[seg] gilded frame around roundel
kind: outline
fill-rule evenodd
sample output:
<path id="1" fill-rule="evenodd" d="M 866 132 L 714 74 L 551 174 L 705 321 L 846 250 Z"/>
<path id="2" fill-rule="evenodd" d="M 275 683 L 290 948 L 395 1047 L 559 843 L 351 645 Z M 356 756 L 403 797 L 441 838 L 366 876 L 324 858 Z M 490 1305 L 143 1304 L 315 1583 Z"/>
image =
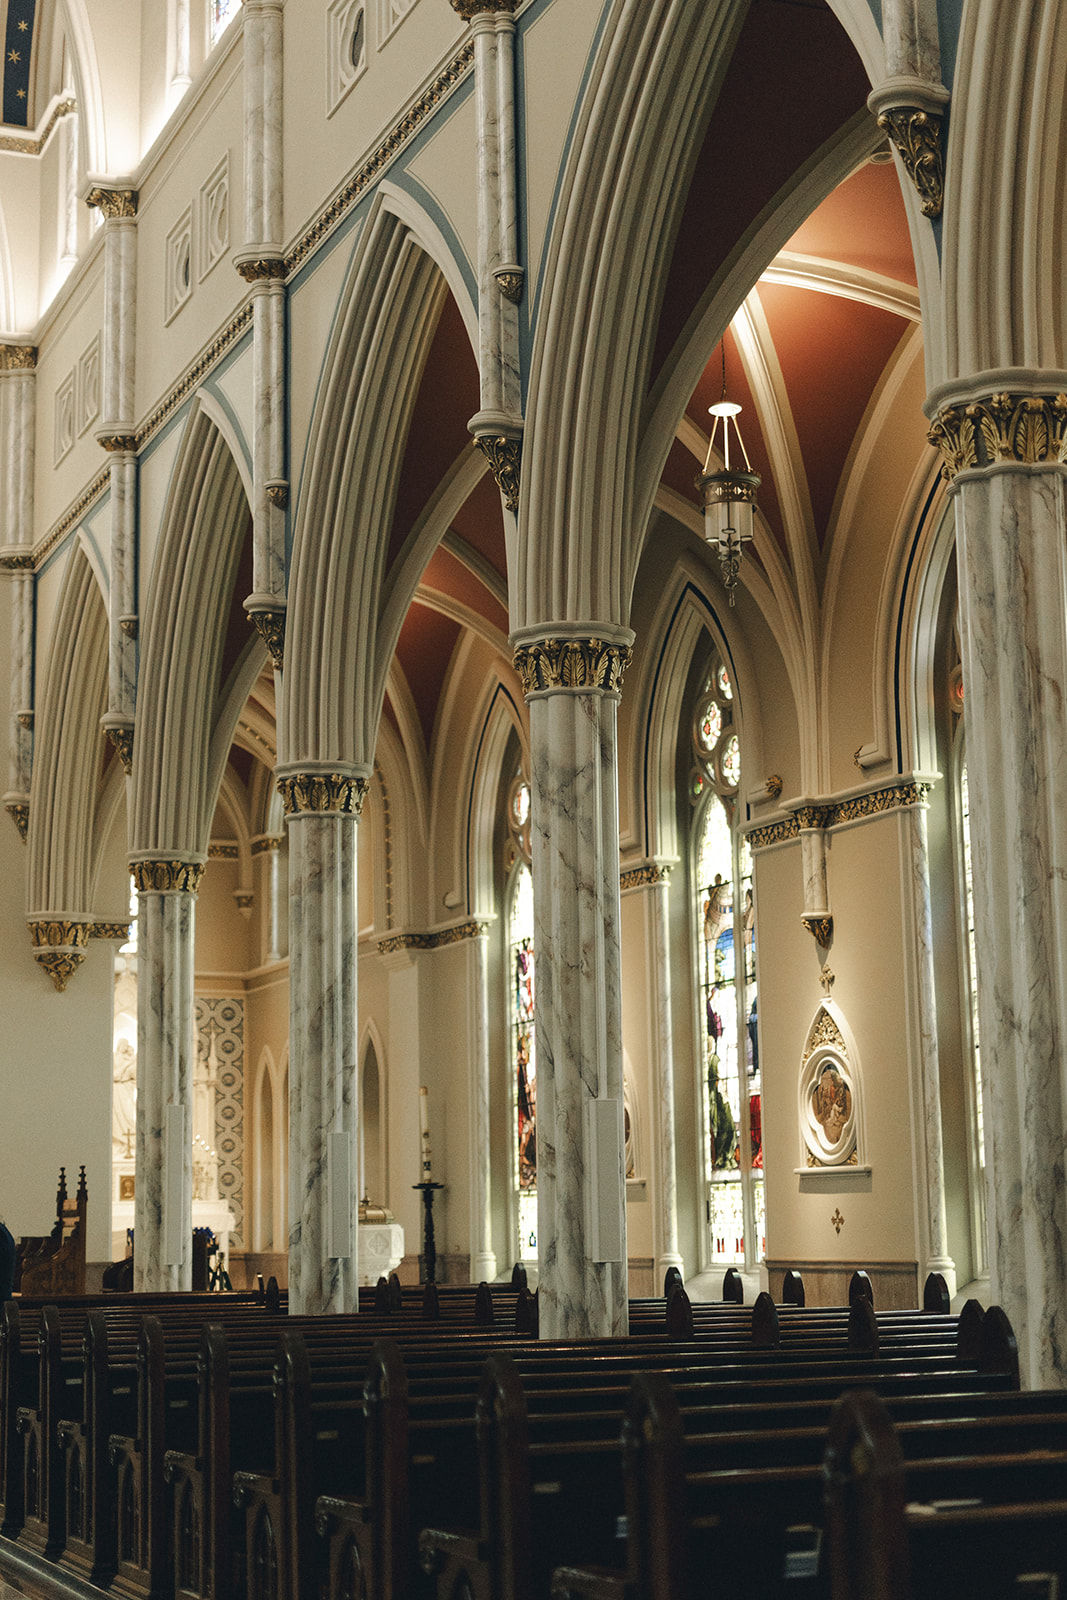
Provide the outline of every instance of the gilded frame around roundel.
<path id="1" fill-rule="evenodd" d="M 859 1092 L 843 1039 L 839 1034 L 815 1043 L 804 1059 L 798 1083 L 798 1124 L 808 1160 L 818 1167 L 838 1167 L 855 1162 L 859 1139 Z"/>

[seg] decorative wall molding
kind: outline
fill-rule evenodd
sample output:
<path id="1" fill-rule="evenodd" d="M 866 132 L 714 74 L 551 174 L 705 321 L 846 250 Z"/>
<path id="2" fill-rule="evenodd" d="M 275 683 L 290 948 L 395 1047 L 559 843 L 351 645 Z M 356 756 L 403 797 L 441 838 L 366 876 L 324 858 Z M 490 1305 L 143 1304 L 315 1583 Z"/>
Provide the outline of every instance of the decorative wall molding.
<path id="1" fill-rule="evenodd" d="M 467 72 L 473 63 L 473 41 L 468 41 L 433 83 L 414 102 L 403 117 L 297 242 L 286 258 L 286 270 L 291 275 L 346 214 L 369 186 L 387 167 Z"/>
<path id="2" fill-rule="evenodd" d="M 390 935 L 378 941 L 378 953 L 384 955 L 392 954 L 408 950 L 427 951 L 450 946 L 486 935 L 489 929 L 489 920 L 475 919 L 470 921 L 434 932 L 420 933 L 413 932 Z"/>
<path id="3" fill-rule="evenodd" d="M 802 1142 L 802 1159 L 808 1168 L 836 1168 L 862 1165 L 864 1157 L 862 1082 L 854 1039 L 839 1006 L 827 998 L 820 1002 L 809 1029 L 802 1055 L 798 1085 L 798 1121 Z"/>
<path id="4" fill-rule="evenodd" d="M 517 7 L 518 0 L 449 0 L 452 7 L 464 21 L 469 22 L 477 15 L 487 13 L 494 14 L 498 13 L 513 14 Z"/>
<path id="5" fill-rule="evenodd" d="M 120 922 L 98 921 L 91 923 L 89 930 L 89 938 L 107 940 L 123 944 L 129 942 L 131 925 L 130 921 Z"/>
<path id="6" fill-rule="evenodd" d="M 126 776 L 131 776 L 134 736 L 134 725 L 124 722 L 104 722 L 104 733 L 116 750 Z"/>
<path id="7" fill-rule="evenodd" d="M 804 829 L 830 829 L 845 823 L 894 810 L 925 804 L 932 787 L 931 781 L 910 779 L 824 805 L 807 803 L 780 820 L 747 829 L 746 837 L 751 849 L 756 850 L 797 838 Z"/>
<path id="8" fill-rule="evenodd" d="M 40 133 L 33 138 L 20 138 L 9 136 L 0 136 L 0 151 L 35 156 L 42 153 L 58 123 L 66 117 L 77 113 L 77 101 L 73 98 L 68 98 L 58 102 L 53 108 Z"/>
<path id="9" fill-rule="evenodd" d="M 285 842 L 284 835 L 262 835 L 253 839 L 250 845 L 250 854 L 254 857 L 261 854 L 278 851 Z"/>
<path id="10" fill-rule="evenodd" d="M 650 863 L 643 866 L 626 869 L 620 873 L 620 892 L 666 883 L 670 881 L 672 867 L 670 863 Z"/>
<path id="11" fill-rule="evenodd" d="M 600 637 L 566 639 L 550 638 L 518 646 L 515 651 L 514 664 L 521 681 L 524 695 L 564 690 L 620 694 L 624 672 L 632 660 L 632 647 L 607 642 Z"/>
<path id="12" fill-rule="evenodd" d="M 240 852 L 238 844 L 233 841 L 210 841 L 208 848 L 208 860 L 216 859 L 235 860 L 239 859 Z"/>
<path id="13" fill-rule="evenodd" d="M 368 778 L 322 773 L 299 773 L 278 778 L 277 785 L 287 819 L 302 814 L 329 814 L 360 815 L 369 785 Z"/>
<path id="14" fill-rule="evenodd" d="M 879 128 L 891 139 L 920 198 L 922 213 L 928 217 L 940 216 L 943 207 L 944 181 L 940 114 L 916 106 L 895 106 L 882 111 L 877 118 Z"/>
<path id="15" fill-rule="evenodd" d="M 24 844 L 27 840 L 30 811 L 29 801 L 19 799 L 6 802 L 5 809 L 13 821 Z"/>
<path id="16" fill-rule="evenodd" d="M 961 471 L 1013 463 L 1025 465 L 1064 464 L 1067 460 L 1067 394 L 1022 394 L 1002 390 L 964 405 L 947 405 L 937 413 L 926 437 L 942 452 L 942 475 L 950 484 Z"/>
<path id="17" fill-rule="evenodd" d="M 204 871 L 204 863 L 200 861 L 147 859 L 132 862 L 130 870 L 137 893 L 186 893 L 194 895 L 198 892 Z"/>

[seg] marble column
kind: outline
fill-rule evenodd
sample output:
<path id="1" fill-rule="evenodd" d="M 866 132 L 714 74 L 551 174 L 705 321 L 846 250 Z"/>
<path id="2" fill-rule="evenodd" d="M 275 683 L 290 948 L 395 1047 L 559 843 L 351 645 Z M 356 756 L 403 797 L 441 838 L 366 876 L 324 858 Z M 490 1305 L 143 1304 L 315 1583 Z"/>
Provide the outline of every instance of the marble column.
<path id="1" fill-rule="evenodd" d="M 491 1281 L 497 1274 L 496 1257 L 492 1247 L 490 1176 L 491 1172 L 489 993 L 489 925 L 479 922 L 472 946 L 471 996 L 473 1028 L 470 1077 L 471 1131 L 470 1193 L 471 1218 L 470 1273 L 471 1282 Z"/>
<path id="2" fill-rule="evenodd" d="M 560 629 L 523 631 L 512 640 L 530 714 L 532 861 L 535 921 L 537 1055 L 538 1225 L 540 1331 L 547 1338 L 625 1335 L 628 1327 L 624 1151 L 616 716 L 623 672 L 630 659 L 631 632 L 621 629 Z"/>
<path id="3" fill-rule="evenodd" d="M 103 720 L 104 731 L 115 745 L 126 772 L 130 773 L 136 700 L 138 610 L 136 588 L 136 545 L 137 463 L 135 429 L 137 234 L 138 192 L 130 187 L 94 187 L 86 202 L 99 208 L 105 220 L 104 323 L 101 421 L 95 436 L 110 458 L 109 676 L 108 707 Z"/>
<path id="4" fill-rule="evenodd" d="M 324 769 L 279 770 L 278 785 L 284 801 L 289 840 L 290 1001 L 289 1210 L 289 1306 L 293 1312 L 319 1314 L 352 1311 L 358 1306 L 357 1029 L 357 826 L 370 775 Z"/>
<path id="5" fill-rule="evenodd" d="M 36 351 L 31 345 L 0 344 L 0 441 L 6 468 L 0 493 L 0 546 L 4 546 L 3 563 L 11 583 L 10 705 L 8 771 L 4 805 L 25 841 L 28 825 L 33 743 L 34 565 L 32 552 L 34 463 Z"/>
<path id="6" fill-rule="evenodd" d="M 195 1062 L 194 1001 L 195 902 L 203 870 L 203 859 L 151 858 L 130 862 L 138 899 L 138 1031 L 135 1178 L 135 1291 L 168 1291 L 190 1289 L 192 1273 L 192 1141 Z"/>
<path id="7" fill-rule="evenodd" d="M 658 1182 L 654 1202 L 654 1218 L 657 1244 L 656 1285 L 661 1290 L 668 1268 L 685 1269 L 678 1243 L 677 1172 L 670 936 L 670 864 L 659 864 L 651 869 L 651 910 L 653 975 L 655 1002 L 655 1056 L 653 1071 L 656 1084 L 658 1119 Z"/>
<path id="8" fill-rule="evenodd" d="M 1014 390 L 1010 374 L 995 374 L 989 388 L 940 392 L 931 440 L 940 444 L 955 503 L 958 555 L 986 1160 L 989 1177 L 992 1294 L 1009 1316 L 1018 1340 L 1024 1382 L 1032 1386 L 1067 1386 L 1067 1188 L 1064 1163 L 1067 1117 L 1064 1059 L 1067 1042 L 1067 682 L 1067 513 L 1064 502 L 1067 411 L 1060 374 L 1053 374 L 1048 392 L 1034 392 L 1034 374 L 1013 374 L 1031 382 Z"/>
<path id="9" fill-rule="evenodd" d="M 518 259 L 516 152 L 514 120 L 514 16 L 517 0 L 450 0 L 455 10 L 471 23 L 475 65 L 477 150 L 480 408 L 468 425 L 495 476 L 507 514 L 516 512 L 523 427 L 517 306 L 523 294 L 524 270 Z"/>
<path id="10" fill-rule="evenodd" d="M 276 669 L 283 666 L 286 593 L 285 544 L 289 488 L 285 456 L 287 297 L 283 239 L 283 0 L 244 0 L 245 243 L 235 258 L 236 271 L 252 286 L 253 330 L 253 591 L 245 601 L 245 609 L 266 643 Z"/>
<path id="11" fill-rule="evenodd" d="M 904 909 L 906 958 L 913 964 L 908 986 L 914 997 L 914 1016 L 910 1019 L 913 1044 L 909 1052 L 920 1076 L 918 1102 L 922 1112 L 922 1150 L 916 1152 L 917 1188 L 925 1187 L 925 1210 L 919 1222 L 923 1255 L 920 1276 L 922 1282 L 931 1271 L 944 1275 L 951 1295 L 956 1292 L 956 1269 L 948 1247 L 938 1039 L 926 795 L 929 785 L 923 782 L 915 784 L 916 801 L 899 812 L 904 836 L 902 843 L 907 874 Z M 922 1160 L 924 1185 L 918 1184 L 918 1160 Z"/>

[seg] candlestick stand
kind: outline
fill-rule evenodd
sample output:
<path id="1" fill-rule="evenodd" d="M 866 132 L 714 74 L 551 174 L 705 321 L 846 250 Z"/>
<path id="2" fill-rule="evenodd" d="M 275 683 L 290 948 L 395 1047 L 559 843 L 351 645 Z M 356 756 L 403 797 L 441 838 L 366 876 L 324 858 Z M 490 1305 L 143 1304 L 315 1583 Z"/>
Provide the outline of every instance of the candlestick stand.
<path id="1" fill-rule="evenodd" d="M 425 1266 L 425 1283 L 436 1283 L 436 1254 L 433 1215 L 433 1204 L 434 1192 L 445 1186 L 433 1181 L 424 1181 L 412 1187 L 422 1192 L 424 1208 L 424 1226 L 423 1255 Z"/>

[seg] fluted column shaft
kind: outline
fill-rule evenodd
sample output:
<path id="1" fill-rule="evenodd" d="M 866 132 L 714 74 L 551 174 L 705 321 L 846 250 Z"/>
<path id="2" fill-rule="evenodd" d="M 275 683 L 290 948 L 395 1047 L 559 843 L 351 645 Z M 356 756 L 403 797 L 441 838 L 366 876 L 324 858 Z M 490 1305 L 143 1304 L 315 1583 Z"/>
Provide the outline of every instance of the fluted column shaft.
<path id="1" fill-rule="evenodd" d="M 549 638 L 513 640 L 530 714 L 532 859 L 535 922 L 538 1170 L 537 1175 L 540 1328 L 543 1338 L 624 1335 L 628 1328 L 621 1016 L 620 913 L 617 789 L 617 703 L 632 634 L 605 629 L 601 638 L 560 630 Z"/>
<path id="2" fill-rule="evenodd" d="M 135 1176 L 135 1290 L 166 1291 L 190 1289 L 192 1270 L 192 1126 L 195 1064 L 194 1003 L 195 902 L 203 867 L 199 861 L 141 860 L 131 864 L 138 893 L 138 1032 Z"/>
<path id="3" fill-rule="evenodd" d="M 290 1012 L 289 1169 L 290 1173 L 289 1302 L 292 1311 L 319 1314 L 352 1311 L 358 1306 L 357 1027 L 357 826 L 367 779 L 335 774 L 284 773 L 279 777 L 289 832 Z"/>

